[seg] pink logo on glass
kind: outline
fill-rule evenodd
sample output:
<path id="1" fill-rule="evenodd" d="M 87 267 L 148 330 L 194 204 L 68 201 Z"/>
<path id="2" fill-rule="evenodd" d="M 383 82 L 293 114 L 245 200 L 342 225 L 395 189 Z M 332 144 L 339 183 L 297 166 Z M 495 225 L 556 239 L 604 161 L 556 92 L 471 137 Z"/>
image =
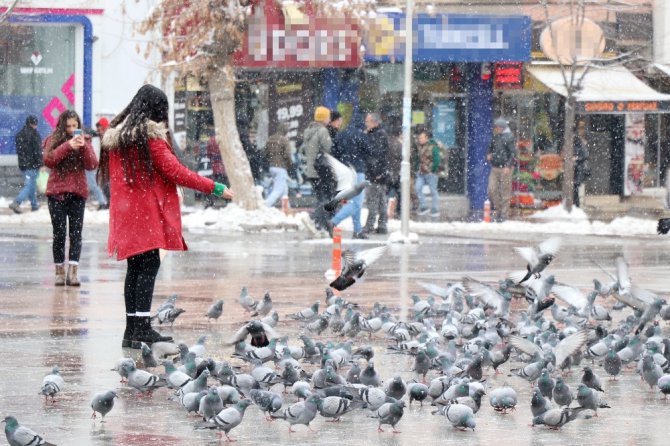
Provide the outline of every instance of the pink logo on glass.
<path id="1" fill-rule="evenodd" d="M 68 108 L 65 106 L 59 97 L 53 97 L 42 111 L 42 115 L 46 121 L 52 128 L 56 127 L 60 114 Z M 72 74 L 61 87 L 61 91 L 70 105 L 74 105 L 75 99 L 74 91 L 75 79 L 74 73 Z"/>

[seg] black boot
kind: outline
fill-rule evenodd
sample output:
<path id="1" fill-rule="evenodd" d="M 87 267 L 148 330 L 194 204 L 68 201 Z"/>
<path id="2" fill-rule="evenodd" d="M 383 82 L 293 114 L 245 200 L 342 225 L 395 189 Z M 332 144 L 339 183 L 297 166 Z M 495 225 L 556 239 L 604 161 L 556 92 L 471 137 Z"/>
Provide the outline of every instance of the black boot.
<path id="1" fill-rule="evenodd" d="M 136 326 L 134 338 L 133 338 L 131 347 L 135 349 L 141 348 L 141 343 L 143 342 L 150 346 L 156 342 L 173 342 L 173 338 L 168 336 L 164 336 L 152 329 L 150 317 L 135 317 L 136 321 Z"/>
<path id="2" fill-rule="evenodd" d="M 126 326 L 123 337 L 122 344 L 122 348 L 131 348 L 132 341 L 134 337 L 136 328 L 136 322 L 137 318 L 134 316 L 130 316 L 126 315 Z"/>

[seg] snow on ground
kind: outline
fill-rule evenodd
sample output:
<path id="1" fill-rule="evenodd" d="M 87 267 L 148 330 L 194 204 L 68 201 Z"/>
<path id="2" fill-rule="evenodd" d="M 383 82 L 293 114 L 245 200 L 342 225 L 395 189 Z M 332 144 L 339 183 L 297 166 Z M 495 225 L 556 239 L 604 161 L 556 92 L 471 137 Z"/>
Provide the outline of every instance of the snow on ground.
<path id="1" fill-rule="evenodd" d="M 410 222 L 410 232 L 425 235 L 447 235 L 457 233 L 480 233 L 484 235 L 508 233 L 605 235 L 635 236 L 656 234 L 656 221 L 631 217 L 619 217 L 608 223 L 597 221 L 589 221 L 587 215 L 581 209 L 575 208 L 569 214 L 560 205 L 536 213 L 526 221 L 512 220 L 501 223 L 465 222 Z M 251 212 L 244 211 L 235 204 L 231 204 L 222 209 L 203 209 L 199 207 L 184 207 L 182 219 L 184 228 L 199 230 L 229 231 L 260 230 L 304 230 L 302 219 L 305 213 L 301 212 L 294 215 L 285 215 L 276 208 L 265 208 Z M 50 223 L 50 217 L 45 203 L 37 212 L 30 212 L 29 206 L 25 202 L 21 214 L 0 213 L 0 224 L 21 224 Z M 86 209 L 85 225 L 108 225 L 109 212 Z M 344 237 L 348 237 L 352 228 L 351 219 L 347 219 L 339 225 L 345 232 Z M 400 230 L 400 220 L 390 220 L 388 227 L 390 233 Z M 10 204 L 10 200 L 0 196 L 0 208 L 6 208 Z M 365 222 L 366 212 L 364 208 L 361 221 Z"/>

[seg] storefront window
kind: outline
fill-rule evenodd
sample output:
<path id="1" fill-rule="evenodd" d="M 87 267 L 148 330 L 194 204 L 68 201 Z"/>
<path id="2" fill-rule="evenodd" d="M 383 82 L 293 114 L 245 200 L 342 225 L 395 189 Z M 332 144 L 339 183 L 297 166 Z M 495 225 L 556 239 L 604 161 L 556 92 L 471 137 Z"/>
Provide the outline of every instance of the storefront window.
<path id="1" fill-rule="evenodd" d="M 39 122 L 38 130 L 44 137 L 54 127 L 61 112 L 75 107 L 75 25 L 11 25 L 0 28 L 0 84 L 3 88 L 0 92 L 0 154 L 15 154 L 14 136 L 23 125 L 28 114 L 37 115 Z"/>

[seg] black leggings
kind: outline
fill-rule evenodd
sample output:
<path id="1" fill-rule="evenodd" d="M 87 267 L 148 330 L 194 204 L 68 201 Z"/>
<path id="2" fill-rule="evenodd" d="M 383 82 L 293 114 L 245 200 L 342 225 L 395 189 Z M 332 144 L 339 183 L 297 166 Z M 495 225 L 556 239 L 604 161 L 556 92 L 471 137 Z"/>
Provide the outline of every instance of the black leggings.
<path id="1" fill-rule="evenodd" d="M 48 199 L 48 208 L 50 213 L 53 231 L 53 243 L 52 247 L 54 263 L 61 264 L 65 262 L 65 254 L 66 232 L 69 226 L 69 261 L 79 262 L 82 244 L 82 233 L 85 205 L 85 199 L 77 195 L 71 193 L 67 193 L 60 196 L 62 200 L 49 196 Z"/>
<path id="2" fill-rule="evenodd" d="M 124 288 L 125 305 L 127 314 L 144 313 L 150 313 L 155 282 L 160 265 L 159 249 L 155 249 L 134 256 L 127 259 L 127 271 Z"/>

